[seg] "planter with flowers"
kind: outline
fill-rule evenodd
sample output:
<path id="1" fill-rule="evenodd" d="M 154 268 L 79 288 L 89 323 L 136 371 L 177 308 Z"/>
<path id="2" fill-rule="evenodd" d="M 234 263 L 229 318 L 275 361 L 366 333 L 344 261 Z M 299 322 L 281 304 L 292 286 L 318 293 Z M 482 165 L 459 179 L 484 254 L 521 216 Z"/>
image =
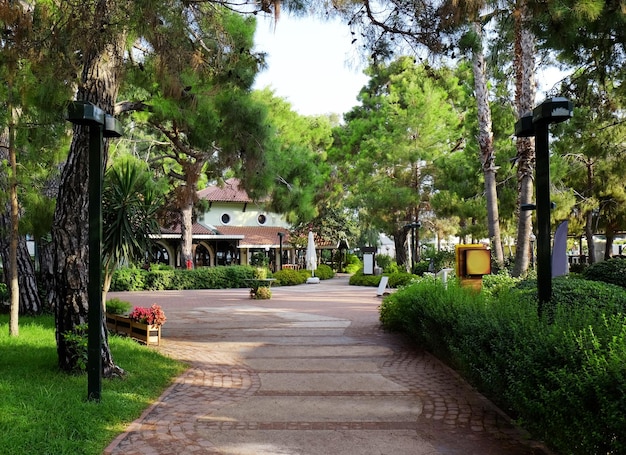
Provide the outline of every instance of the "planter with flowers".
<path id="1" fill-rule="evenodd" d="M 148 345 L 154 344 L 159 345 L 161 336 L 161 326 L 165 323 L 166 319 L 165 315 L 160 306 L 153 304 L 150 308 L 140 307 L 136 307 L 127 315 L 112 314 L 107 312 L 106 317 L 107 327 L 112 331 L 116 333 L 129 336 Z"/>

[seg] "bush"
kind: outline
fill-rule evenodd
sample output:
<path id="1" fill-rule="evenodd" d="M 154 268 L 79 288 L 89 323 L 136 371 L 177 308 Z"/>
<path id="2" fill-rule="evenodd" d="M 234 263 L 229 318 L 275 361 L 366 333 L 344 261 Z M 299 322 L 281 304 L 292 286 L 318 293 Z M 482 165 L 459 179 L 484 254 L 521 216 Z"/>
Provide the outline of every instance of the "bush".
<path id="1" fill-rule="evenodd" d="M 278 285 L 285 286 L 291 286 L 295 285 L 304 284 L 307 278 L 307 274 L 303 274 L 299 271 L 288 269 L 284 269 L 282 270 L 276 271 L 273 275 L 276 280 Z"/>
<path id="2" fill-rule="evenodd" d="M 362 266 L 362 262 L 361 261 L 356 255 L 352 254 L 348 254 L 347 257 L 347 263 L 345 268 L 344 271 L 349 274 L 353 274 L 357 272 Z"/>
<path id="3" fill-rule="evenodd" d="M 130 311 L 132 306 L 130 302 L 124 301 L 117 298 L 114 298 L 107 301 L 105 305 L 106 307 L 106 312 L 110 314 L 123 315 L 127 315 Z"/>
<path id="4" fill-rule="evenodd" d="M 626 260 L 615 258 L 591 264 L 583 270 L 583 277 L 589 280 L 606 282 L 626 288 Z"/>
<path id="5" fill-rule="evenodd" d="M 376 257 L 376 264 L 385 271 L 395 262 L 391 256 L 383 254 L 377 254 Z"/>
<path id="6" fill-rule="evenodd" d="M 272 295 L 270 288 L 265 286 L 261 286 L 256 289 L 255 295 L 255 299 L 270 299 Z"/>
<path id="7" fill-rule="evenodd" d="M 321 279 L 319 280 L 325 280 L 333 278 L 335 274 L 331 267 L 327 265 L 323 264 L 320 264 L 315 272 L 315 276 L 319 278 Z"/>
<path id="8" fill-rule="evenodd" d="M 626 299 L 626 291 L 611 285 L 564 277 L 553 280 L 554 297 L 549 304 L 550 315 L 540 317 L 537 312 L 536 285 L 535 281 L 525 281 L 514 287 L 507 284 L 510 277 L 498 276 L 486 280 L 484 293 L 461 287 L 452 279 L 446 286 L 441 281 L 427 278 L 387 296 L 380 307 L 380 319 L 386 329 L 404 331 L 418 344 L 430 350 L 461 372 L 486 395 L 515 418 L 538 439 L 544 440 L 560 453 L 578 454 L 599 453 L 609 454 L 626 453 L 626 417 L 623 410 L 626 405 L 626 321 L 623 303 Z"/>
<path id="9" fill-rule="evenodd" d="M 349 283 L 350 285 L 361 286 L 367 286 L 376 287 L 380 284 L 381 276 L 379 275 L 363 275 L 363 269 L 361 268 L 350 276 Z"/>
<path id="10" fill-rule="evenodd" d="M 389 278 L 388 283 L 389 287 L 396 288 L 407 285 L 411 283 L 418 278 L 416 276 L 407 272 L 397 272 L 395 273 L 389 274 Z"/>
<path id="11" fill-rule="evenodd" d="M 349 282 L 350 285 L 375 287 L 379 286 L 382 276 L 380 275 L 364 275 L 362 268 L 350 277 Z M 389 287 L 396 288 L 408 284 L 417 279 L 415 275 L 410 274 L 406 272 L 398 272 L 388 275 L 388 283 Z"/>
<path id="12" fill-rule="evenodd" d="M 114 272 L 110 288 L 111 291 L 136 291 L 145 289 L 145 281 L 144 281 L 146 272 L 145 270 L 133 267 L 126 267 L 122 268 L 119 268 Z"/>
<path id="13" fill-rule="evenodd" d="M 110 291 L 160 290 L 207 289 L 219 289 L 248 287 L 244 280 L 254 278 L 254 268 L 247 266 L 240 266 L 202 267 L 190 270 L 182 269 L 176 269 L 166 266 L 153 267 L 149 270 L 134 268 L 122 268 L 115 271 Z"/>

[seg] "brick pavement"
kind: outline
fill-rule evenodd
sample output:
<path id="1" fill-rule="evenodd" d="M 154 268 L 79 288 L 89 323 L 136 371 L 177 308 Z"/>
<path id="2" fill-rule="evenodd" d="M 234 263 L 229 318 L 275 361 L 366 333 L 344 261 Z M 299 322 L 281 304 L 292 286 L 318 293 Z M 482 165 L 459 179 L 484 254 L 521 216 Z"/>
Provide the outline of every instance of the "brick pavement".
<path id="1" fill-rule="evenodd" d="M 169 318 L 163 329 L 162 353 L 190 363 L 190 368 L 174 382 L 152 406 L 105 450 L 106 455 L 199 454 L 251 455 L 272 454 L 324 455 L 329 454 L 441 454 L 520 455 L 549 453 L 542 445 L 532 441 L 497 408 L 463 381 L 457 374 L 429 354 L 406 345 L 401 336 L 381 331 L 378 321 L 378 300 L 374 289 L 348 286 L 346 276 L 320 283 L 274 289 L 271 300 L 250 300 L 247 290 L 186 291 L 114 293 L 110 296 L 125 299 L 136 305 L 161 304 Z"/>

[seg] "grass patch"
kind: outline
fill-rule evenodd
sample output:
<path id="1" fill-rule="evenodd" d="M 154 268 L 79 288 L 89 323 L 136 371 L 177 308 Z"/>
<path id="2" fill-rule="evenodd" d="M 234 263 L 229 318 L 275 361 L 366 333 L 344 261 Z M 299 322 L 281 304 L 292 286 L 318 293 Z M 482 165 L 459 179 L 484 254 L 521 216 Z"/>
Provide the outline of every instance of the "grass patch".
<path id="1" fill-rule="evenodd" d="M 87 375 L 73 376 L 61 372 L 57 366 L 54 320 L 53 316 L 27 317 L 20 318 L 20 337 L 8 337 L 8 319 L 7 315 L 0 315 L 0 444 L 2 454 L 8 455 L 29 453 L 42 455 L 83 454 L 101 454 L 108 444 L 147 408 L 177 376 L 185 370 L 186 366 L 180 362 L 162 356 L 153 349 L 139 344 L 127 338 L 109 336 L 110 346 L 115 362 L 127 372 L 125 379 L 103 380 L 101 403 L 87 401 Z"/>

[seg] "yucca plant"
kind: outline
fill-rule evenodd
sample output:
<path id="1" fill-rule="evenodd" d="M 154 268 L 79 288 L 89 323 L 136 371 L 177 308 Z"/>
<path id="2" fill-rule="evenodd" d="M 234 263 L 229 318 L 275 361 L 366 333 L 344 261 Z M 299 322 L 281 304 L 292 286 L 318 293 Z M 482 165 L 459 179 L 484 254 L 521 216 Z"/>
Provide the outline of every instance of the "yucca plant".
<path id="1" fill-rule="evenodd" d="M 118 265 L 124 262 L 131 262 L 133 258 L 140 257 L 149 249 L 150 243 L 149 234 L 159 232 L 156 214 L 162 203 L 164 193 L 158 183 L 154 180 L 145 163 L 131 157 L 127 157 L 114 164 L 105 174 L 103 198 L 103 256 L 104 282 L 103 301 L 106 301 L 106 293 L 110 286 L 113 274 Z"/>

